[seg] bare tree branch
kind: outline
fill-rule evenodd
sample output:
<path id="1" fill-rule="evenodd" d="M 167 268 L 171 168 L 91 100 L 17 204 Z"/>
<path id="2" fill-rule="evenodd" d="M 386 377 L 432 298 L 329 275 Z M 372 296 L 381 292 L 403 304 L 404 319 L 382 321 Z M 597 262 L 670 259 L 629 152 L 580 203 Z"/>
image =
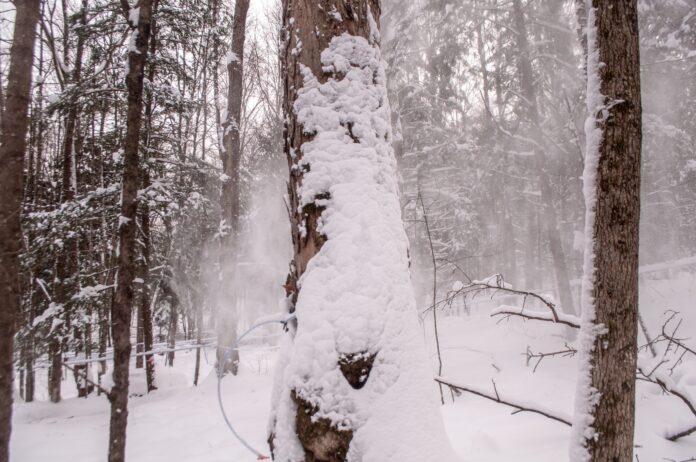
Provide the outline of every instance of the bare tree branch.
<path id="1" fill-rule="evenodd" d="M 551 322 L 559 324 L 563 324 L 576 329 L 580 328 L 579 320 L 575 316 L 564 315 L 560 316 L 556 313 L 549 313 L 530 311 L 526 311 L 522 308 L 505 306 L 502 306 L 491 313 L 491 317 L 500 315 L 511 316 L 518 316 L 527 319 Z M 555 319 L 553 315 L 553 314 L 555 314 Z"/>
<path id="2" fill-rule="evenodd" d="M 527 364 L 528 367 L 532 359 L 537 359 L 536 363 L 533 369 L 534 373 L 538 367 L 543 359 L 547 357 L 553 357 L 557 356 L 566 357 L 570 357 L 574 356 L 577 352 L 577 350 L 565 343 L 565 348 L 566 349 L 547 353 L 535 353 L 528 347 L 526 352 Z"/>
<path id="3" fill-rule="evenodd" d="M 527 404 L 517 403 L 501 397 L 494 382 L 494 395 L 488 393 L 484 391 L 468 386 L 457 384 L 453 384 L 446 379 L 441 377 L 435 377 L 435 381 L 442 385 L 448 386 L 452 389 L 467 392 L 516 409 L 513 414 L 521 412 L 528 412 L 538 414 L 571 427 L 570 417 L 562 415 L 552 411 L 541 409 L 537 407 L 533 407 Z"/>

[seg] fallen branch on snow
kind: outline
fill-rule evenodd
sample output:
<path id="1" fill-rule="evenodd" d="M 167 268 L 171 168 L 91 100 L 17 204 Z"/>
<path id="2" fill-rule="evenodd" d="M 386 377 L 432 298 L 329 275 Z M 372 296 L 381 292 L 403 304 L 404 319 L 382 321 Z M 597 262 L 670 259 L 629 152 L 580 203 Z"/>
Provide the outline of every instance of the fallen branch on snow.
<path id="1" fill-rule="evenodd" d="M 690 397 L 686 391 L 679 389 L 678 385 L 672 381 L 670 377 L 661 373 L 658 369 L 665 362 L 661 362 L 650 370 L 647 363 L 639 360 L 637 367 L 639 375 L 639 379 L 658 385 L 665 393 L 675 396 L 679 399 L 688 407 L 692 414 L 696 417 L 696 403 L 692 402 Z M 684 437 L 696 432 L 696 425 L 692 425 L 690 428 L 666 432 L 668 433 L 664 436 L 671 441 L 675 441 L 680 438 Z"/>
<path id="2" fill-rule="evenodd" d="M 441 377 L 435 377 L 434 380 L 440 384 L 450 387 L 450 389 L 462 391 L 470 393 L 493 401 L 502 404 L 506 405 L 515 409 L 514 414 L 521 412 L 526 412 L 535 413 L 571 427 L 571 420 L 570 416 L 562 415 L 554 411 L 543 409 L 536 405 L 526 403 L 514 402 L 508 399 L 502 398 L 499 394 L 494 381 L 493 388 L 494 394 L 469 386 L 451 383 L 448 379 Z"/>

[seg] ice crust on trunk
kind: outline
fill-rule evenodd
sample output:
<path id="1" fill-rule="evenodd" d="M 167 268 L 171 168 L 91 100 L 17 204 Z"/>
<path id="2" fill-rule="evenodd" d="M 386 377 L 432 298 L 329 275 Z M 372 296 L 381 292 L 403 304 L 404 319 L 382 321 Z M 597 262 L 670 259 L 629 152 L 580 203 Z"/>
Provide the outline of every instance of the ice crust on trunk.
<path id="1" fill-rule="evenodd" d="M 300 208 L 312 204 L 323 207 L 319 230 L 326 238 L 321 250 L 312 258 L 299 282 L 300 290 L 296 306 L 297 330 L 281 357 L 274 396 L 276 412 L 275 459 L 282 461 L 303 461 L 304 456 L 295 432 L 295 405 L 291 397 L 291 390 L 319 409 L 314 418 L 327 418 L 337 427 L 354 431 L 347 460 L 364 462 L 456 461 L 446 437 L 418 321 L 408 266 L 408 244 L 401 218 L 395 159 L 391 144 L 390 111 L 387 98 L 385 73 L 379 50 L 363 38 L 344 34 L 334 38 L 320 56 L 326 79 L 323 83 L 307 68 L 302 69 L 304 84 L 299 92 L 293 108 L 306 133 L 314 137 L 302 146 L 301 166 L 306 170 L 300 190 Z M 364 353 L 377 355 L 364 388 L 354 389 L 339 370 L 340 355 Z"/>

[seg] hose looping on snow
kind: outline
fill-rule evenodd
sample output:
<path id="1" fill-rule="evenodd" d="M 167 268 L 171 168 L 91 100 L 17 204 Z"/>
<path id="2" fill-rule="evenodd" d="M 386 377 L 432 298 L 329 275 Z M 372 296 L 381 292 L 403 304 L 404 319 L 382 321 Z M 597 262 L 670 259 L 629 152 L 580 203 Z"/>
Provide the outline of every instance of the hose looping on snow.
<path id="1" fill-rule="evenodd" d="M 224 408 L 221 391 L 221 383 L 224 375 L 218 366 L 217 375 L 218 379 L 217 384 L 217 394 L 219 407 L 224 420 L 226 424 L 237 440 L 243 444 L 250 452 L 257 456 L 257 460 L 267 460 L 271 458 L 256 449 L 243 438 L 239 435 L 231 423 Z M 230 355 L 233 350 L 237 349 L 241 341 L 250 333 L 261 326 L 279 323 L 283 325 L 284 329 L 287 329 L 287 324 L 297 318 L 294 314 L 282 320 L 276 319 L 258 322 L 253 325 L 238 338 L 234 343 L 232 347 L 218 347 L 225 350 L 224 363 L 228 361 Z"/>

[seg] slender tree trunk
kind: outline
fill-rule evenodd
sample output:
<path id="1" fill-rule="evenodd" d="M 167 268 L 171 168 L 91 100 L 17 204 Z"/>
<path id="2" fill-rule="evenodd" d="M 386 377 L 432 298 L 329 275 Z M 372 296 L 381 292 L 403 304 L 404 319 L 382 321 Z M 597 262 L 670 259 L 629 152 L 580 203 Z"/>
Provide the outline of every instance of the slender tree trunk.
<path id="1" fill-rule="evenodd" d="M 531 60 L 530 49 L 527 36 L 526 23 L 520 0 L 513 0 L 513 11 L 520 53 L 519 64 L 520 83 L 527 108 L 527 115 L 532 126 L 533 136 L 536 146 L 534 146 L 534 165 L 538 175 L 538 181 L 543 207 L 542 211 L 545 230 L 553 263 L 555 278 L 562 310 L 567 313 L 575 313 L 575 309 L 570 286 L 570 279 L 554 204 L 554 197 L 548 172 L 546 156 L 544 152 L 545 143 L 541 129 Z"/>
<path id="2" fill-rule="evenodd" d="M 136 317 L 136 348 L 135 369 L 142 369 L 144 364 L 143 356 L 140 354 L 144 352 L 143 328 L 143 324 L 142 320 L 144 316 L 143 309 L 144 304 L 143 300 L 144 296 L 142 292 L 145 288 L 141 288 L 141 298 L 137 302 L 138 307 Z M 142 276 L 142 265 L 142 261 L 139 267 L 139 272 Z"/>
<path id="3" fill-rule="evenodd" d="M 587 106 L 594 123 L 587 132 L 587 151 L 584 177 L 586 206 L 586 238 L 580 356 L 581 371 L 579 378 L 571 456 L 572 462 L 629 462 L 633 460 L 633 442 L 635 415 L 635 387 L 637 351 L 637 338 L 641 138 L 642 140 L 639 41 L 637 0 L 592 0 L 588 16 Z"/>
<path id="4" fill-rule="evenodd" d="M 35 394 L 35 378 L 34 363 L 35 353 L 34 336 L 30 333 L 27 338 L 26 351 L 24 359 L 24 366 L 26 370 L 25 381 L 25 394 L 24 398 L 25 402 L 33 402 Z"/>
<path id="5" fill-rule="evenodd" d="M 76 87 L 80 84 L 85 35 L 83 28 L 78 30 L 74 67 L 68 81 L 74 88 L 74 93 L 69 102 L 68 112 L 65 119 L 65 131 L 63 140 L 62 157 L 61 203 L 69 202 L 75 199 L 77 184 L 76 159 L 76 142 L 79 111 L 77 91 Z M 57 282 L 55 286 L 54 302 L 63 306 L 66 327 L 70 328 L 73 323 L 72 298 L 76 291 L 78 274 L 78 239 L 71 231 L 64 238 L 64 244 L 56 260 L 56 270 Z M 60 401 L 60 385 L 52 381 L 58 376 L 51 376 L 51 401 L 56 402 Z M 78 352 L 82 349 L 80 323 L 75 320 L 73 335 L 76 342 Z M 86 25 L 87 1 L 83 0 L 79 15 L 80 27 Z M 77 372 L 75 376 L 78 395 L 82 395 L 81 384 Z M 61 348 L 53 348 L 53 355 L 61 355 L 65 346 L 61 344 Z M 52 357 L 53 363 L 57 364 L 58 358 Z M 70 27 L 66 22 L 66 32 Z M 64 14 L 66 6 L 63 1 Z"/>
<path id="6" fill-rule="evenodd" d="M 20 279 L 21 269 L 19 257 L 22 240 L 21 214 L 24 176 L 23 172 L 28 124 L 27 116 L 30 102 L 35 35 L 40 9 L 40 0 L 24 0 L 16 3 L 15 25 L 10 53 L 10 64 L 4 114 L 9 116 L 2 117 L 0 140 L 0 212 L 0 303 L 2 307 L 0 311 L 0 462 L 9 462 L 9 446 L 11 430 L 13 383 L 13 342 L 16 326 L 21 320 L 21 288 Z"/>
<path id="7" fill-rule="evenodd" d="M 151 235 L 149 213 L 149 208 L 147 204 L 143 204 L 143 209 L 140 214 L 140 224 L 142 232 L 142 254 L 141 277 L 143 284 L 139 313 L 141 317 L 143 347 L 145 352 L 153 351 L 153 332 L 152 309 L 149 287 L 150 281 L 149 271 L 150 265 L 151 243 Z M 149 393 L 157 388 L 155 382 L 155 369 L 154 356 L 151 354 L 145 354 L 145 366 L 147 389 Z M 146 169 L 144 173 L 143 185 L 149 185 L 149 171 Z"/>
<path id="8" fill-rule="evenodd" d="M 150 212 L 148 201 L 143 201 L 139 215 L 141 232 L 142 250 L 140 273 L 140 277 L 143 281 L 139 312 L 139 318 L 142 328 L 142 343 L 144 351 L 153 351 L 153 337 L 152 310 L 150 292 L 150 280 L 151 237 Z M 154 108 L 154 98 L 151 91 L 147 96 L 145 111 L 147 128 L 145 144 L 146 148 L 144 153 L 145 159 L 142 171 L 142 189 L 147 189 L 151 186 L 150 173 L 150 168 L 148 164 L 149 152 L 154 142 L 151 137 L 152 129 L 152 120 Z M 155 55 L 157 48 L 157 11 L 160 0 L 152 0 L 151 36 L 149 45 L 151 57 Z M 145 355 L 146 380 L 148 393 L 156 389 L 155 378 L 155 364 L 153 355 Z M 148 79 L 151 83 L 155 81 L 156 63 L 152 59 L 148 64 Z"/>
<path id="9" fill-rule="evenodd" d="M 134 295 L 133 286 L 136 270 L 136 224 L 138 203 L 137 192 L 139 185 L 139 146 L 143 104 L 143 82 L 150 35 L 152 4 L 151 0 L 140 0 L 138 4 L 139 12 L 137 16 L 130 13 L 128 1 L 122 0 L 122 5 L 129 20 L 131 34 L 136 34 L 128 54 L 128 73 L 126 79 L 128 94 L 127 126 L 124 149 L 124 162 L 122 182 L 121 207 L 118 230 L 118 275 L 114 300 L 112 306 L 112 332 L 114 343 L 114 356 L 113 387 L 110 394 L 111 410 L 108 462 L 125 462 L 126 430 L 128 414 L 129 364 L 131 351 L 130 332 L 131 318 Z M 137 17 L 137 24 L 132 22 L 133 16 Z"/>
<path id="10" fill-rule="evenodd" d="M 234 301 L 234 294 L 229 293 L 232 287 L 231 280 L 235 273 L 233 265 L 236 257 L 235 247 L 239 231 L 240 209 L 240 183 L 241 153 L 240 130 L 242 105 L 244 48 L 246 32 L 246 21 L 250 0 L 236 0 L 235 5 L 231 50 L 227 60 L 228 82 L 229 82 L 226 117 L 222 122 L 224 152 L 222 156 L 225 179 L 222 184 L 221 199 L 221 206 L 227 234 L 224 240 L 221 254 L 222 290 L 224 294 L 221 298 L 227 301 L 227 306 L 218 301 L 218 343 L 224 347 L 217 350 L 218 373 L 237 373 L 239 358 L 238 350 L 232 349 L 236 341 L 236 319 L 229 302 Z"/>
<path id="11" fill-rule="evenodd" d="M 175 348 L 176 344 L 176 339 L 178 327 L 178 315 L 179 309 L 178 302 L 176 302 L 176 298 L 170 298 L 170 315 L 168 332 L 167 337 L 167 348 L 171 350 Z M 175 352 L 170 350 L 167 354 L 167 364 L 169 367 L 173 367 L 175 356 Z"/>
<path id="12" fill-rule="evenodd" d="M 201 297 L 197 296 L 195 300 L 196 302 L 196 342 L 200 346 L 202 342 L 203 324 L 203 308 L 201 304 Z M 199 382 L 200 367 L 201 359 L 201 347 L 199 346 L 196 350 L 196 354 L 194 374 L 194 386 L 197 386 Z"/>

